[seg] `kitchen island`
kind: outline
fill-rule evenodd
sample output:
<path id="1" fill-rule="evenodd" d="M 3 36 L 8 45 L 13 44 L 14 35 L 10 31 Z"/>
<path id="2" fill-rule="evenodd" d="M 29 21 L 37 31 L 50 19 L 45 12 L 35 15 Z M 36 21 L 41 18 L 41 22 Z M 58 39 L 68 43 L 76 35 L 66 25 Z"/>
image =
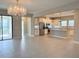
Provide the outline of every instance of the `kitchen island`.
<path id="1" fill-rule="evenodd" d="M 52 29 L 51 28 L 50 33 L 52 37 L 65 38 L 68 36 L 68 32 L 67 29 L 63 29 L 57 28 L 56 29 Z"/>

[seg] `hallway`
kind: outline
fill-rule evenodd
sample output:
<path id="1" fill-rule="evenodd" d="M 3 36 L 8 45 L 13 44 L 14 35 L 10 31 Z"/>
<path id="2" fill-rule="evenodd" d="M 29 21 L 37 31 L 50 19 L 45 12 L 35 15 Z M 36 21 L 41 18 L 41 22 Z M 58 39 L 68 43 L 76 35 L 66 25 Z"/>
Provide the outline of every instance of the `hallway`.
<path id="1" fill-rule="evenodd" d="M 50 58 L 51 57 L 56 58 L 60 57 L 59 58 L 63 57 L 61 58 L 65 57 L 69 58 L 67 57 L 76 57 L 74 58 L 79 57 L 79 45 L 75 44 L 74 44 L 72 39 L 65 39 L 53 38 L 46 36 L 39 36 L 41 37 L 37 37 L 29 38 L 31 37 L 26 37 L 26 39 L 18 40 L 19 39 L 10 40 L 0 41 L 0 59 L 1 57 L 4 58 L 10 57 L 19 58 L 23 58 L 27 57 L 25 58 L 30 57 L 30 58 L 33 57 L 37 58 L 36 57 L 38 58 L 39 56 L 39 58 L 44 57 L 49 57 Z"/>

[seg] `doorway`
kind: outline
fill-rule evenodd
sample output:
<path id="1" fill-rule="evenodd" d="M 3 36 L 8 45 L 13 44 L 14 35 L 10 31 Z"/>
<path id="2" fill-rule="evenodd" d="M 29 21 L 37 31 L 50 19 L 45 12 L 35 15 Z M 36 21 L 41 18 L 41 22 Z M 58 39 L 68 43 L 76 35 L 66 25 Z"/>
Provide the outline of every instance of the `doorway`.
<path id="1" fill-rule="evenodd" d="M 12 17 L 10 16 L 0 16 L 0 40 L 5 40 L 12 39 Z"/>

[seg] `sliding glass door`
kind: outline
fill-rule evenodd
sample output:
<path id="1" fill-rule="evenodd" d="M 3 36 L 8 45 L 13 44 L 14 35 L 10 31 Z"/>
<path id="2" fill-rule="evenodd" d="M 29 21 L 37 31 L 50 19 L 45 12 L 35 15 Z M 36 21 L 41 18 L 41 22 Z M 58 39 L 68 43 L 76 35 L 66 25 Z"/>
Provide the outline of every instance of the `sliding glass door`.
<path id="1" fill-rule="evenodd" d="M 10 16 L 0 16 L 0 40 L 3 40 L 12 39 L 12 17 Z"/>
<path id="2" fill-rule="evenodd" d="M 0 15 L 0 40 L 2 40 L 2 20 Z"/>

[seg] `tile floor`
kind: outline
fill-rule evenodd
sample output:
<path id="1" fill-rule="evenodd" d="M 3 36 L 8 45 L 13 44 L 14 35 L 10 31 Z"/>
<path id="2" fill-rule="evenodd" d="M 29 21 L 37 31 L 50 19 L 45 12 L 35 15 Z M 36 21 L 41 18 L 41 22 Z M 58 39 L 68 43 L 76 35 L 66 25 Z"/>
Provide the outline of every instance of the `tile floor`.
<path id="1" fill-rule="evenodd" d="M 74 44 L 72 39 L 67 39 L 69 38 L 65 39 L 61 39 L 52 37 L 44 36 L 38 36 L 40 37 L 36 37 L 30 38 L 31 37 L 26 37 L 26 39 L 19 40 L 21 39 L 17 40 L 19 39 L 10 40 L 0 41 L 0 58 L 78 58 L 79 56 L 79 45 L 78 44 Z"/>

